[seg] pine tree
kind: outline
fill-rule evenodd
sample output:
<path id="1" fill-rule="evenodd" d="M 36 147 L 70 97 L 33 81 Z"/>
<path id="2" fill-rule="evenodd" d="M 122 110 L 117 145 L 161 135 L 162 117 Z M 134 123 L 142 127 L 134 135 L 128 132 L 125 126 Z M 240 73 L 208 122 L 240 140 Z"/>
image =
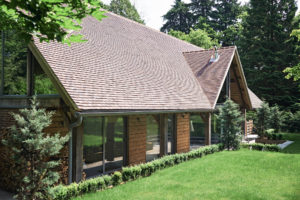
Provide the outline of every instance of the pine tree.
<path id="1" fill-rule="evenodd" d="M 195 23 L 199 23 L 199 21 L 202 21 L 201 23 L 208 23 L 206 24 L 210 25 L 210 20 L 212 13 L 213 8 L 214 6 L 215 0 L 192 0 L 190 4 L 189 3 L 189 7 L 194 16 L 194 21 Z M 199 19 L 200 17 L 200 20 Z"/>
<path id="2" fill-rule="evenodd" d="M 176 31 L 180 31 L 185 33 L 189 33 L 190 29 L 193 25 L 193 15 L 190 11 L 188 5 L 183 2 L 181 1 L 183 0 L 175 0 L 175 4 L 173 6 L 163 17 L 164 21 L 166 21 L 164 25 L 162 26 L 161 31 L 164 32 L 168 32 L 172 29 Z"/>
<path id="3" fill-rule="evenodd" d="M 142 20 L 139 14 L 134 5 L 133 6 L 129 0 L 112 0 L 109 7 L 109 10 L 114 13 L 122 16 L 140 23 L 143 24 L 145 24 L 144 20 Z"/>
<path id="4" fill-rule="evenodd" d="M 220 109 L 219 117 L 222 130 L 223 130 L 221 134 L 221 141 L 228 150 L 232 149 L 235 150 L 239 149 L 240 144 L 241 140 L 241 132 L 242 128 L 241 126 L 243 119 L 238 105 L 233 102 L 233 101 L 228 99 Z"/>
<path id="5" fill-rule="evenodd" d="M 270 128 L 274 129 L 275 133 L 278 133 L 281 129 L 281 128 L 283 125 L 283 119 L 284 119 L 282 114 L 283 114 L 280 110 L 278 106 L 279 105 L 276 105 L 270 108 L 270 117 L 269 122 Z"/>
<path id="6" fill-rule="evenodd" d="M 269 127 L 270 115 L 270 108 L 268 103 L 264 101 L 261 105 L 261 107 L 257 109 L 257 120 L 256 125 L 258 133 L 261 137 L 263 137 L 265 136 L 265 132 L 270 126 Z"/>
<path id="7" fill-rule="evenodd" d="M 253 89 L 256 94 L 270 103 L 270 105 L 278 104 L 279 106 L 286 107 L 298 102 L 300 98 L 300 93 L 297 86 L 298 86 L 299 82 L 294 82 L 291 80 L 286 80 L 283 71 L 286 67 L 293 66 L 298 63 L 297 42 L 297 38 L 289 38 L 293 28 L 299 25 L 299 21 L 294 21 L 295 14 L 297 9 L 295 0 L 273 0 L 269 1 L 255 0 L 251 0 L 249 9 L 247 10 L 248 14 L 243 25 L 244 27 L 239 50 L 245 73 L 249 87 Z"/>
<path id="8" fill-rule="evenodd" d="M 17 124 L 12 127 L 7 139 L 2 142 L 10 148 L 17 168 L 19 173 L 15 175 L 15 177 L 20 185 L 17 189 L 17 193 L 16 198 L 20 200 L 32 200 L 49 199 L 49 188 L 58 181 L 59 177 L 58 173 L 54 171 L 54 168 L 58 166 L 60 162 L 51 160 L 50 158 L 58 154 L 68 139 L 68 136 L 62 137 L 58 134 L 51 136 L 43 132 L 43 129 L 47 127 L 51 124 L 51 118 L 54 113 L 52 112 L 46 112 L 46 110 L 38 108 L 39 104 L 34 96 L 30 109 L 21 109 L 18 114 L 12 114 Z"/>
<path id="9" fill-rule="evenodd" d="M 238 0 L 216 0 L 215 7 L 214 11 L 213 11 L 211 17 L 212 15 L 211 25 L 214 30 L 222 33 L 219 39 L 222 43 L 223 46 L 227 46 L 232 45 L 233 41 L 233 34 L 239 26 L 235 26 L 238 22 L 239 16 L 242 12 L 242 8 L 239 3 Z"/>

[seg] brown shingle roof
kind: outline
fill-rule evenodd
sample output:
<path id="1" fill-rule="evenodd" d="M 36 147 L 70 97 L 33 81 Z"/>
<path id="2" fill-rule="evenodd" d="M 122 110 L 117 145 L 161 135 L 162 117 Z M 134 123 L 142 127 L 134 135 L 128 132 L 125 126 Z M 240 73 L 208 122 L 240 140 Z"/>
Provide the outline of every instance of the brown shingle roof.
<path id="1" fill-rule="evenodd" d="M 119 16 L 107 12 L 108 18 L 104 19 L 100 22 L 90 16 L 83 20 L 83 28 L 81 32 L 88 41 L 84 43 L 77 43 L 70 46 L 54 42 L 44 43 L 35 42 L 36 47 L 49 65 L 57 78 L 76 105 L 78 110 L 168 110 L 211 109 L 212 107 L 202 88 L 186 62 L 181 52 L 202 50 L 200 48 Z"/>
<path id="2" fill-rule="evenodd" d="M 233 45 L 233 47 L 227 47 L 218 49 L 218 53 L 220 56 L 218 62 L 209 62 L 211 57 L 214 53 L 214 50 L 210 49 L 211 50 L 204 50 L 189 52 L 184 53 L 185 58 L 203 89 L 209 100 L 212 106 L 215 106 L 221 89 L 223 85 L 226 75 L 230 67 L 236 49 Z"/>
<path id="3" fill-rule="evenodd" d="M 254 109 L 260 108 L 262 103 L 263 103 L 261 99 L 256 96 L 255 93 L 253 93 L 248 87 L 248 91 L 249 93 L 252 106 L 253 110 Z"/>

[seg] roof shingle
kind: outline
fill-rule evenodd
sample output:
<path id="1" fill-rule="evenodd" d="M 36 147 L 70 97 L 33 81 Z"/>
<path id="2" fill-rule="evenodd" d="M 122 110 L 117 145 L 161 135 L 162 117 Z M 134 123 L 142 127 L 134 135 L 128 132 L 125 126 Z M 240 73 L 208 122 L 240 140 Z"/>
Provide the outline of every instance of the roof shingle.
<path id="1" fill-rule="evenodd" d="M 211 109 L 212 107 L 202 88 L 185 60 L 181 52 L 202 50 L 200 48 L 177 39 L 147 27 L 111 13 L 107 13 L 108 17 L 99 22 L 94 18 L 88 17 L 83 20 L 83 28 L 81 32 L 88 41 L 84 43 L 76 43 L 69 46 L 55 42 L 45 43 L 40 43 L 36 40 L 35 45 L 50 66 L 56 76 L 75 103 L 79 110 L 168 110 Z"/>

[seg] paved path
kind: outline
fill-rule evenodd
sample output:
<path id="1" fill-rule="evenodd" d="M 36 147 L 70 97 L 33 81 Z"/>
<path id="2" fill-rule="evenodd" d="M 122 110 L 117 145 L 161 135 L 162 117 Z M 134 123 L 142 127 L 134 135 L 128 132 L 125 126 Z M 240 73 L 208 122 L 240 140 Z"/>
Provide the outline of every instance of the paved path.
<path id="1" fill-rule="evenodd" d="M 285 148 L 291 144 L 295 142 L 293 141 L 287 141 L 283 143 L 278 145 L 280 148 L 280 149 L 284 149 Z"/>
<path id="2" fill-rule="evenodd" d="M 1 189 L 0 190 L 0 200 L 13 200 L 13 195 L 12 194 L 5 191 Z"/>

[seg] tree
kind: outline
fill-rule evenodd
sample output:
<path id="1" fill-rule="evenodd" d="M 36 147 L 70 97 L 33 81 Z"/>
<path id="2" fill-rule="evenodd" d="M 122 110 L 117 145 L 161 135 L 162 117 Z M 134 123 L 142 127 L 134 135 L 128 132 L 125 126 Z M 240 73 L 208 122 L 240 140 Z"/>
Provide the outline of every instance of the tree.
<path id="1" fill-rule="evenodd" d="M 261 107 L 257 109 L 257 120 L 256 125 L 258 133 L 261 137 L 264 137 L 265 133 L 265 132 L 270 126 L 269 127 L 270 112 L 270 108 L 268 103 L 264 101 L 261 105 Z"/>
<path id="2" fill-rule="evenodd" d="M 227 46 L 232 45 L 234 44 L 236 32 L 240 29 L 237 28 L 240 28 L 237 24 L 240 16 L 242 12 L 242 9 L 238 0 L 216 0 L 215 7 L 215 8 L 211 15 L 212 19 L 211 20 L 211 25 L 214 30 L 218 32 L 221 32 L 219 39 L 222 43 L 223 46 Z"/>
<path id="3" fill-rule="evenodd" d="M 17 190 L 16 198 L 21 200 L 27 200 L 48 199 L 49 191 L 50 187 L 58 181 L 59 177 L 58 173 L 54 171 L 54 168 L 58 166 L 60 162 L 49 159 L 53 156 L 57 155 L 68 140 L 68 136 L 62 137 L 58 134 L 51 136 L 43 132 L 43 129 L 47 127 L 51 124 L 51 118 L 54 113 L 52 112 L 46 112 L 46 110 L 38 108 L 39 105 L 35 97 L 32 100 L 30 109 L 21 109 L 18 114 L 14 114 L 12 115 L 16 122 L 16 125 L 12 127 L 7 139 L 2 142 L 9 148 L 10 148 L 19 173 L 14 176 L 20 184 L 20 186 Z"/>
<path id="4" fill-rule="evenodd" d="M 299 49 L 297 49 L 297 40 L 289 37 L 294 27 L 299 26 L 299 21 L 294 22 L 294 18 L 297 8 L 294 0 L 263 1 L 259 0 L 250 0 L 250 7 L 247 9 L 248 15 L 243 24 L 242 36 L 239 50 L 245 73 L 249 87 L 252 88 L 257 95 L 265 99 L 272 105 L 277 104 L 282 107 L 287 107 L 299 101 L 300 93 L 297 87 L 300 82 L 294 82 L 291 80 L 286 80 L 283 71 L 286 67 L 293 66 L 299 62 L 297 57 Z"/>
<path id="5" fill-rule="evenodd" d="M 296 81 L 300 80 L 300 63 L 298 63 L 298 64 L 292 67 L 287 67 L 284 71 L 286 74 L 287 72 L 286 78 L 288 79 L 293 78 L 294 81 Z M 298 41 L 300 41 L 300 29 L 296 29 L 292 31 L 291 36 L 297 37 Z"/>
<path id="6" fill-rule="evenodd" d="M 233 102 L 233 101 L 229 99 L 227 100 L 226 100 L 224 104 L 219 110 L 219 114 L 220 124 L 222 128 L 223 132 L 221 132 L 221 138 L 220 136 L 221 141 L 224 145 L 224 148 L 236 150 L 239 149 L 240 144 L 241 140 L 241 132 L 242 128 L 241 126 L 243 119 L 238 105 Z"/>
<path id="7" fill-rule="evenodd" d="M 190 34 L 183 33 L 185 32 L 171 30 L 169 33 L 171 35 L 182 40 L 186 41 L 195 45 L 203 48 L 208 49 L 216 45 L 218 45 L 218 42 L 214 40 L 211 39 L 208 35 L 206 31 L 198 29 L 197 30 L 191 29 L 189 33 Z"/>
<path id="8" fill-rule="evenodd" d="M 21 37 L 28 41 L 32 40 L 32 36 L 36 36 L 42 41 L 46 41 L 55 40 L 55 41 L 68 43 L 85 41 L 82 36 L 78 32 L 81 28 L 81 22 L 84 17 L 91 15 L 100 21 L 104 16 L 104 11 L 100 10 L 100 4 L 98 0 L 78 0 L 74 1 L 66 0 L 35 0 L 27 1 L 3 0 L 0 3 L 0 30 L 16 30 Z"/>
<path id="9" fill-rule="evenodd" d="M 283 114 L 280 110 L 278 106 L 279 105 L 276 105 L 270 108 L 270 117 L 269 122 L 270 128 L 273 128 L 276 134 L 277 133 L 280 131 L 282 126 L 283 126 L 283 118 L 282 114 Z"/>
<path id="10" fill-rule="evenodd" d="M 114 13 L 125 17 L 129 19 L 133 20 L 142 24 L 145 24 L 144 20 L 142 20 L 139 14 L 134 5 L 133 6 L 129 0 L 112 0 L 109 7 L 109 10 Z"/>
<path id="11" fill-rule="evenodd" d="M 192 29 L 193 21 L 193 15 L 190 11 L 188 5 L 183 2 L 180 0 L 175 0 L 175 4 L 163 17 L 164 21 L 166 21 L 164 25 L 162 26 L 161 31 L 164 32 L 168 32 L 172 29 L 176 31 L 180 31 L 185 33 L 189 33 L 190 29 L 191 27 Z"/>
<path id="12" fill-rule="evenodd" d="M 191 2 L 189 5 L 189 7 L 194 16 L 194 21 L 196 24 L 200 22 L 198 21 L 201 21 L 201 23 L 205 23 L 209 25 L 212 25 L 210 24 L 210 20 L 212 13 L 212 12 L 215 2 L 215 0 L 191 0 Z M 199 20 L 199 18 L 201 19 L 203 20 Z"/>

